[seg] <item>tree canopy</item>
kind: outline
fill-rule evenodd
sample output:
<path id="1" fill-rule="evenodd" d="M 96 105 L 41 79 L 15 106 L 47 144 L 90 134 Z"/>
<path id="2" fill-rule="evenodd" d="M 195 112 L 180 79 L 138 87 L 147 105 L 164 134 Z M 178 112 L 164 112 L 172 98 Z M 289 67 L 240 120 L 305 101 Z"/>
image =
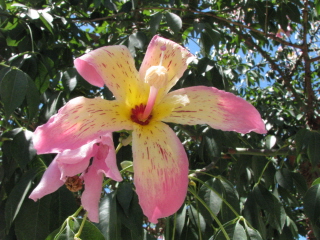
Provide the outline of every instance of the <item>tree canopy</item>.
<path id="1" fill-rule="evenodd" d="M 319 169 L 320 159 L 320 44 L 320 0 L 238 0 L 162 0 L 158 1 L 84 0 L 26 0 L 22 1 L 0 0 L 0 107 L 1 119 L 0 198 L 0 238 L 8 240 L 55 239 L 110 239 L 114 240 L 145 239 L 251 239 L 298 239 L 300 235 L 313 239 L 320 238 L 320 173 Z M 181 124 L 169 124 L 184 145 L 189 161 L 189 184 L 186 199 L 178 212 L 153 224 L 143 215 L 133 183 L 132 156 L 131 145 L 122 144 L 129 132 L 123 131 L 113 133 L 115 147 L 122 146 L 117 153 L 117 163 L 124 180 L 120 182 L 105 178 L 99 209 L 101 221 L 97 224 L 86 220 L 85 213 L 80 207 L 80 197 L 83 191 L 70 192 L 65 186 L 35 202 L 28 198 L 31 192 L 38 184 L 44 172 L 56 155 L 52 154 L 37 155 L 32 139 L 35 129 L 46 122 L 65 104 L 76 97 L 115 99 L 108 87 L 97 87 L 90 84 L 81 77 L 74 67 L 74 59 L 102 46 L 123 45 L 128 47 L 138 69 L 142 62 L 149 42 L 156 34 L 188 48 L 196 57 L 172 90 L 199 85 L 212 87 L 232 93 L 250 102 L 259 111 L 267 129 L 268 134 L 226 132 L 203 125 L 190 126 Z"/>

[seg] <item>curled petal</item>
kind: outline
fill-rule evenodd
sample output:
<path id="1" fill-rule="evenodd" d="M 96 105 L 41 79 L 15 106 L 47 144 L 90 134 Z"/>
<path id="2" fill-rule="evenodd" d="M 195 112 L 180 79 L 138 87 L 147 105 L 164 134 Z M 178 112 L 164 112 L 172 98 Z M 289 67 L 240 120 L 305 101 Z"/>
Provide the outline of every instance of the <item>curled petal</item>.
<path id="1" fill-rule="evenodd" d="M 253 131 L 261 134 L 266 133 L 265 126 L 258 111 L 249 103 L 243 99 L 234 95 L 234 94 L 219 90 L 215 88 L 202 86 L 195 87 L 190 87 L 171 92 L 164 98 L 162 104 L 166 104 L 173 98 L 184 95 L 188 97 L 189 103 L 174 108 L 169 116 L 163 118 L 161 121 L 192 125 L 199 124 L 207 124 L 216 129 L 220 129 L 224 131 L 235 131 L 241 133 L 246 133 Z"/>
<path id="2" fill-rule="evenodd" d="M 116 181 L 121 181 L 123 180 L 117 166 L 116 159 L 116 155 L 113 142 L 111 133 L 109 133 L 101 137 L 101 141 L 97 154 L 95 158 L 97 161 L 99 165 L 98 166 L 99 172 L 104 172 L 105 176 L 111 178 Z"/>
<path id="3" fill-rule="evenodd" d="M 36 201 L 44 196 L 53 192 L 59 189 L 64 183 L 60 178 L 61 173 L 57 163 L 57 161 L 53 160 L 43 175 L 42 178 L 37 186 L 32 192 L 29 197 L 35 201 Z"/>
<path id="4" fill-rule="evenodd" d="M 136 125 L 133 133 L 132 150 L 133 148 L 134 182 L 139 199 L 140 204 L 144 213 L 152 223 L 157 223 L 157 219 L 169 216 L 177 211 L 181 206 L 186 196 L 188 181 L 188 160 L 184 149 L 179 139 L 170 127 L 163 123 L 157 122 L 146 126 Z"/>
<path id="5" fill-rule="evenodd" d="M 127 95 L 129 95 L 138 90 L 139 76 L 135 66 L 134 60 L 131 55 L 129 50 L 124 46 L 117 45 L 113 46 L 102 47 L 92 51 L 78 58 L 74 62 L 75 66 L 80 75 L 90 83 L 96 86 L 101 87 L 105 84 L 112 92 L 117 100 L 125 100 Z"/>
<path id="6" fill-rule="evenodd" d="M 162 94 L 166 94 L 176 83 L 182 75 L 186 69 L 188 65 L 195 57 L 187 50 L 176 43 L 167 39 L 158 36 L 154 36 L 149 45 L 146 54 L 139 70 L 140 78 L 144 79 L 147 71 L 150 67 L 155 66 L 159 66 L 161 59 L 161 55 L 164 54 L 163 59 L 161 65 L 167 69 L 168 76 L 168 80 L 167 84 L 161 92 Z"/>
<path id="7" fill-rule="evenodd" d="M 60 109 L 58 113 L 51 117 L 47 123 L 38 127 L 35 132 L 33 138 L 34 146 L 37 150 L 38 154 L 51 153 L 58 153 L 68 149 L 76 149 L 94 140 L 110 131 L 116 131 L 124 129 L 131 130 L 132 128 L 132 123 L 130 120 L 129 112 L 124 105 L 116 101 L 108 101 L 100 98 L 90 99 L 82 97 L 78 97 L 69 101 L 65 106 Z"/>
<path id="8" fill-rule="evenodd" d="M 85 189 L 82 194 L 81 201 L 82 205 L 84 208 L 88 213 L 88 217 L 91 221 L 95 222 L 99 222 L 99 204 L 102 188 L 103 174 L 102 172 L 98 172 L 98 170 L 94 164 L 89 167 L 89 168 L 87 173 L 85 173 L 83 179 L 84 179 Z"/>

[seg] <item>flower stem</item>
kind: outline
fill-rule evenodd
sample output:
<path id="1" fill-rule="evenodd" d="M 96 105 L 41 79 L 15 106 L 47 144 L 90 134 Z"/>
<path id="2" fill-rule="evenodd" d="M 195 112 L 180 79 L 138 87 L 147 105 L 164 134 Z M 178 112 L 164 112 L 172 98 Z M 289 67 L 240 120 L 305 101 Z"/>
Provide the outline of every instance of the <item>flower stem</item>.
<path id="1" fill-rule="evenodd" d="M 88 212 L 87 211 L 84 215 L 84 216 L 79 229 L 77 233 L 74 235 L 74 239 L 76 239 L 80 237 L 82 231 L 85 224 Z"/>

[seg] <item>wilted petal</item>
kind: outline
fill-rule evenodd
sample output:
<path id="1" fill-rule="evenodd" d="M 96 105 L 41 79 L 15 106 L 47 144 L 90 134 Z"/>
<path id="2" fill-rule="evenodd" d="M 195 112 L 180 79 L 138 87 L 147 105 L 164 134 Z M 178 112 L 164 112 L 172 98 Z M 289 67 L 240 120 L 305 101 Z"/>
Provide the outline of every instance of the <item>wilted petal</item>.
<path id="1" fill-rule="evenodd" d="M 101 88 L 105 84 L 113 93 L 117 100 L 125 100 L 127 95 L 133 94 L 136 91 L 138 91 L 139 76 L 135 66 L 134 60 L 131 55 L 127 47 L 118 45 L 119 46 L 112 46 L 102 47 L 92 51 L 78 58 L 74 62 L 75 66 L 80 75 L 90 83 Z"/>
<path id="2" fill-rule="evenodd" d="M 83 179 L 84 179 L 85 189 L 82 194 L 81 201 L 83 207 L 88 213 L 88 217 L 91 221 L 95 222 L 99 222 L 99 204 L 102 188 L 103 177 L 103 173 L 98 171 L 97 167 L 93 163 L 89 168 L 87 173 L 85 173 Z"/>
<path id="3" fill-rule="evenodd" d="M 117 101 L 108 101 L 100 98 L 90 99 L 82 97 L 78 97 L 71 100 L 54 115 L 50 119 L 47 123 L 38 127 L 35 132 L 33 138 L 34 146 L 37 150 L 37 154 L 52 153 L 58 153 L 68 149 L 76 149 L 96 139 L 110 131 L 116 131 L 124 129 L 131 130 L 132 128 L 132 123 L 130 119 L 129 112 L 123 104 L 121 104 Z"/>
<path id="4" fill-rule="evenodd" d="M 177 211 L 181 206 L 186 196 L 188 181 L 188 160 L 184 149 L 179 139 L 170 127 L 163 123 L 159 122 L 144 126 L 136 125 L 133 134 L 132 147 L 133 151 L 134 177 L 134 182 L 139 199 L 139 201 L 144 213 L 152 223 L 157 223 L 157 219 L 169 216 Z"/>
<path id="5" fill-rule="evenodd" d="M 216 129 L 220 129 L 226 131 L 235 131 L 241 133 L 246 133 L 253 131 L 261 134 L 266 133 L 265 126 L 258 111 L 249 103 L 233 94 L 210 87 L 200 86 L 195 87 L 190 87 L 171 92 L 163 99 L 163 104 L 167 104 L 173 98 L 185 95 L 189 98 L 189 103 L 185 105 L 180 105 L 174 109 L 170 115 L 162 119 L 163 121 L 181 124 L 195 125 L 196 124 L 207 124 Z"/>
<path id="6" fill-rule="evenodd" d="M 149 45 L 145 56 L 140 68 L 139 72 L 141 79 L 145 79 L 146 72 L 150 67 L 154 66 L 158 66 L 160 62 L 162 51 L 164 54 L 163 60 L 161 65 L 166 68 L 168 72 L 168 82 L 165 88 L 161 90 L 161 94 L 166 94 L 176 83 L 183 74 L 187 67 L 189 63 L 193 60 L 194 56 L 187 50 L 178 44 L 174 42 L 164 38 L 158 36 L 154 36 Z M 160 49 L 166 49 L 163 51 Z"/>
<path id="7" fill-rule="evenodd" d="M 60 178 L 61 174 L 60 170 L 56 161 L 54 160 L 49 166 L 43 175 L 42 178 L 37 186 L 32 192 L 29 197 L 35 201 L 36 201 L 44 196 L 53 192 L 60 188 L 64 183 Z"/>

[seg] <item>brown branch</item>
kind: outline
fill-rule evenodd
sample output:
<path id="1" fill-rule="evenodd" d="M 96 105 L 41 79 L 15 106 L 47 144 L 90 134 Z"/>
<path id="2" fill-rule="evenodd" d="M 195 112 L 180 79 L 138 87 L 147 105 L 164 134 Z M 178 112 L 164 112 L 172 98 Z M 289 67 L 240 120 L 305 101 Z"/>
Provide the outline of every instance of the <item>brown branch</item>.
<path id="1" fill-rule="evenodd" d="M 252 40 L 251 36 L 242 34 L 238 29 L 234 26 L 229 25 L 228 27 L 237 34 L 240 38 L 244 40 L 246 45 L 252 48 L 257 50 L 270 64 L 272 69 L 275 71 L 277 71 L 281 77 L 282 81 L 283 79 L 284 84 L 288 89 L 293 94 L 297 101 L 302 102 L 299 96 L 291 84 L 291 77 L 283 72 L 277 63 L 273 60 L 269 54 L 265 51 L 257 44 Z"/>
<path id="2" fill-rule="evenodd" d="M 291 148 L 273 149 L 259 149 L 241 148 L 237 148 L 235 149 L 228 149 L 227 154 L 234 155 L 245 155 L 260 156 L 264 156 L 268 157 L 273 156 L 281 156 L 296 155 L 296 150 L 295 148 Z"/>
<path id="3" fill-rule="evenodd" d="M 308 61 L 311 63 L 317 61 L 319 61 L 320 60 L 320 56 L 313 58 Z"/>
<path id="4" fill-rule="evenodd" d="M 304 4 L 303 15 L 303 35 L 302 54 L 305 64 L 305 78 L 304 76 L 305 84 L 305 90 L 307 101 L 307 107 L 306 112 L 307 122 L 308 126 L 312 129 L 317 129 L 317 127 L 315 123 L 314 112 L 314 94 L 312 86 L 311 67 L 311 63 L 309 55 L 309 50 L 308 52 L 309 45 L 307 41 L 308 29 L 308 14 L 309 4 L 308 0 L 305 0 Z"/>
<path id="5" fill-rule="evenodd" d="M 228 23 L 242 28 L 247 29 L 253 32 L 255 32 L 280 43 L 284 45 L 289 46 L 296 48 L 302 49 L 302 46 L 298 44 L 294 44 L 290 42 L 284 40 L 275 36 L 275 34 L 265 33 L 266 32 L 251 27 L 238 22 L 235 22 L 231 20 L 229 20 L 223 17 L 218 16 L 215 14 L 208 12 L 204 12 L 191 9 L 174 8 L 164 7 L 147 7 L 145 8 L 133 9 L 129 12 L 133 12 L 147 10 L 172 10 L 179 11 L 196 13 L 200 15 L 212 17 L 220 21 Z M 100 18 L 90 19 L 81 19 L 73 18 L 70 20 L 76 21 L 89 22 L 93 22 L 106 20 L 118 17 L 119 16 L 126 14 L 125 12 L 121 12 L 113 15 Z"/>

